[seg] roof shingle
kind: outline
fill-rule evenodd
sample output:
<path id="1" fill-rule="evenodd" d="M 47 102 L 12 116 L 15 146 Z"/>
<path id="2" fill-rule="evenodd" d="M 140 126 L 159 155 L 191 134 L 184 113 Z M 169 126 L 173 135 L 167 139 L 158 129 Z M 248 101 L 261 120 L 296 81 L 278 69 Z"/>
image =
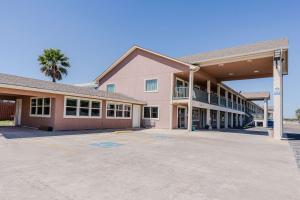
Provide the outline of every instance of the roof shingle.
<path id="1" fill-rule="evenodd" d="M 123 94 L 117 93 L 112 93 L 92 88 L 76 86 L 72 85 L 59 83 L 55 83 L 48 81 L 41 80 L 23 77 L 12 75 L 0 73 L 0 84 L 12 86 L 18 86 L 36 89 L 46 90 L 48 91 L 62 93 L 70 93 L 74 94 L 91 96 L 96 97 L 107 99 L 113 99 L 111 100 L 130 102 L 135 103 L 144 104 L 145 102 L 129 97 Z"/>
<path id="2" fill-rule="evenodd" d="M 202 62 L 214 59 L 219 59 L 228 57 L 232 57 L 242 55 L 260 52 L 269 51 L 288 47 L 288 39 L 284 38 L 283 39 L 271 40 L 267 41 L 259 42 L 252 44 L 245 45 L 218 50 L 206 52 L 198 54 L 190 55 L 177 58 L 179 60 L 190 64 L 194 64 L 200 62 Z"/>

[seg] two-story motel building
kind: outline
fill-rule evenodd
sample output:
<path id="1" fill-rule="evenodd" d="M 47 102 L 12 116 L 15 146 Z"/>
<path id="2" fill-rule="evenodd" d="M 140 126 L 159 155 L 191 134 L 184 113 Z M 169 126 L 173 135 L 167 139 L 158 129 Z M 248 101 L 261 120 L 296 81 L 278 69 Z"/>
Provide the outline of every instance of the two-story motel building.
<path id="1" fill-rule="evenodd" d="M 279 39 L 225 49 L 178 58 L 173 58 L 136 46 L 131 48 L 100 75 L 95 79 L 96 89 L 49 82 L 2 74 L 0 78 L 0 96 L 17 100 L 16 114 L 23 113 L 16 117 L 18 124 L 36 127 L 43 126 L 50 126 L 55 130 L 65 130 L 103 128 L 119 128 L 148 127 L 170 129 L 186 129 L 190 131 L 197 129 L 213 129 L 242 127 L 251 121 L 256 114 L 264 115 L 263 124 L 267 127 L 267 103 L 270 98 L 270 94 L 265 92 L 247 93 L 240 93 L 225 85 L 222 81 L 253 79 L 258 78 L 273 77 L 274 127 L 274 138 L 282 138 L 282 117 L 283 113 L 282 100 L 283 83 L 281 78 L 288 73 L 288 39 Z M 253 100 L 264 100 L 264 109 L 254 103 Z"/>

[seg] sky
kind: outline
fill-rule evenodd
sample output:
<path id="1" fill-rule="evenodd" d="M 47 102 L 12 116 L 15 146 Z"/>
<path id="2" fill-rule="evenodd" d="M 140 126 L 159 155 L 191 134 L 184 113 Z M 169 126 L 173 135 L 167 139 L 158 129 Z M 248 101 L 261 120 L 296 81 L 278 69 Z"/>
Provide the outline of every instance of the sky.
<path id="1" fill-rule="evenodd" d="M 83 83 L 91 81 L 108 67 L 118 58 L 132 46 L 136 44 L 143 47 L 172 57 L 176 57 L 245 44 L 285 37 L 289 39 L 289 75 L 284 78 L 284 117 L 294 117 L 295 109 L 300 108 L 299 69 L 300 37 L 300 1 L 253 0 L 249 1 L 212 0 L 206 1 L 151 0 L 147 1 L 137 0 L 101 1 L 87 0 L 28 0 L 24 1 L 6 0 L 0 0 L 0 72 L 34 78 L 50 80 L 40 72 L 37 58 L 45 48 L 58 48 L 70 58 L 71 67 L 68 76 L 64 78 L 63 83 Z M 225 82 L 238 91 L 272 91 L 272 78 L 252 80 Z"/>

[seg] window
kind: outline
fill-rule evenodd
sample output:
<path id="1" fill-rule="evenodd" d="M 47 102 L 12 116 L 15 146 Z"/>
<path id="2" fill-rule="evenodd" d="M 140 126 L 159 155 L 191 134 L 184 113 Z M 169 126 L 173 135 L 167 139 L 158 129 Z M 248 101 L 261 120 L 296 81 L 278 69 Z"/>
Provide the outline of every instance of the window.
<path id="1" fill-rule="evenodd" d="M 66 102 L 66 115 L 69 116 L 77 116 L 77 99 L 67 99 Z"/>
<path id="2" fill-rule="evenodd" d="M 131 116 L 131 104 L 127 104 L 114 102 L 108 102 L 107 105 L 107 118 L 125 118 L 123 119 L 130 118 Z"/>
<path id="3" fill-rule="evenodd" d="M 158 119 L 159 117 L 159 110 L 158 106 L 145 106 L 143 110 L 143 118 L 148 119 Z"/>
<path id="4" fill-rule="evenodd" d="M 46 117 L 50 117 L 51 101 L 51 99 L 49 98 L 31 98 L 30 107 L 30 116 Z"/>
<path id="5" fill-rule="evenodd" d="M 111 92 L 114 93 L 115 91 L 115 84 L 109 84 L 106 86 L 107 92 Z"/>
<path id="6" fill-rule="evenodd" d="M 73 117 L 77 118 L 83 117 L 81 118 L 94 117 L 101 117 L 101 101 L 98 101 L 86 99 L 70 98 L 72 97 L 68 98 L 65 98 L 65 117 Z"/>
<path id="7" fill-rule="evenodd" d="M 157 92 L 158 90 L 158 84 L 157 79 L 148 79 L 150 80 L 145 80 L 145 91 L 148 92 Z"/>

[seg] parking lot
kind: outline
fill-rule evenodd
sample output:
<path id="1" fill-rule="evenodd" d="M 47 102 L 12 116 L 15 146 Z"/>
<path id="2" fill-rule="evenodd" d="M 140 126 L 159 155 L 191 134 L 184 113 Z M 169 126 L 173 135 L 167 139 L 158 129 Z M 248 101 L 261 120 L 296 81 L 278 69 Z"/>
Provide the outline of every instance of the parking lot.
<path id="1" fill-rule="evenodd" d="M 220 132 L 206 131 L 188 133 L 184 131 L 152 130 L 124 131 L 104 131 L 46 132 L 23 128 L 0 128 L 0 200 L 7 200 L 47 199 L 65 200 L 134 199 L 173 199 L 223 199 L 233 200 L 238 199 L 270 199 L 274 200 L 291 199 L 300 199 L 300 187 L 299 170 L 288 141 L 278 141 L 262 134 L 240 134 L 235 131 Z"/>

